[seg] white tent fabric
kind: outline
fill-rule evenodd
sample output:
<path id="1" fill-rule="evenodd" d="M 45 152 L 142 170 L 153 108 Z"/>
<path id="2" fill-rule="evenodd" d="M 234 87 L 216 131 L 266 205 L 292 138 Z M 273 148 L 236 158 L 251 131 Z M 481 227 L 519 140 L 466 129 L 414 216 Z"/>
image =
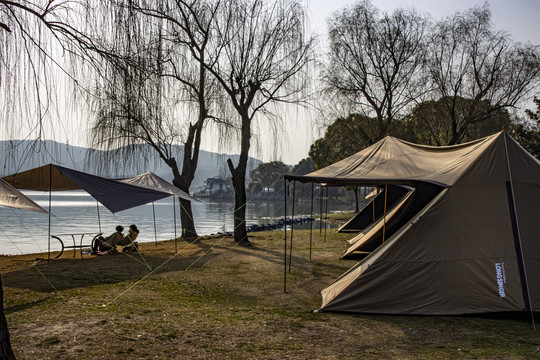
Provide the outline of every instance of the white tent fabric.
<path id="1" fill-rule="evenodd" d="M 135 177 L 119 180 L 120 182 L 158 191 L 165 192 L 183 199 L 194 202 L 201 202 L 197 199 L 173 185 L 168 182 L 162 178 L 151 172 L 147 172 L 136 176 Z"/>
<path id="2" fill-rule="evenodd" d="M 36 212 L 48 214 L 48 212 L 25 195 L 8 183 L 1 179 L 0 180 L 0 205 L 23 210 Z"/>

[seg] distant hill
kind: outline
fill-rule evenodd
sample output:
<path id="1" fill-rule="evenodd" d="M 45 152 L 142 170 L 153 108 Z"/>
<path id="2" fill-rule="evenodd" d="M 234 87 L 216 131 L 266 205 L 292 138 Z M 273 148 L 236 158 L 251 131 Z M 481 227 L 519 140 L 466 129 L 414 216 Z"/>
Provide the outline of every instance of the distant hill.
<path id="1" fill-rule="evenodd" d="M 0 141 L 0 153 L 4 154 L 0 161 L 0 176 L 4 176 L 27 170 L 36 167 L 51 163 L 105 177 L 128 177 L 150 171 L 171 182 L 173 178 L 172 172 L 164 162 L 155 155 L 147 156 L 146 163 L 141 155 L 140 159 L 131 159 L 126 165 L 121 161 L 106 165 L 101 162 L 91 162 L 88 154 L 90 149 L 49 140 L 38 142 L 23 140 L 12 140 L 10 141 Z M 192 192 L 198 190 L 206 179 L 212 177 L 229 177 L 230 174 L 226 162 L 230 157 L 236 165 L 239 155 L 220 154 L 201 150 L 198 167 L 191 189 Z M 174 146 L 173 151 L 180 167 L 183 157 L 183 146 Z M 259 165 L 261 161 L 250 157 L 248 161 L 248 173 Z M 152 154 L 156 151 L 145 151 L 144 147 L 150 147 L 146 145 L 141 145 L 141 154 Z"/>

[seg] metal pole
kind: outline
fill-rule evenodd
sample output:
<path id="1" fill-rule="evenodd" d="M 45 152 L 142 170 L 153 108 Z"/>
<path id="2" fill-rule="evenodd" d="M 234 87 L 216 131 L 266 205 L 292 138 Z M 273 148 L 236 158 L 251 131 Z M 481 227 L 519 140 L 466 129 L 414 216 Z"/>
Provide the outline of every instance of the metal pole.
<path id="1" fill-rule="evenodd" d="M 48 229 L 48 261 L 50 261 L 50 256 L 51 250 L 50 246 L 51 232 L 51 210 L 52 190 L 52 165 L 49 165 L 49 208 Z"/>
<path id="2" fill-rule="evenodd" d="M 96 199 L 97 213 L 98 219 L 99 233 L 102 233 L 101 225 L 100 220 L 100 218 L 99 203 Z"/>
<path id="3" fill-rule="evenodd" d="M 173 200 L 173 210 L 174 222 L 175 240 L 175 252 L 178 253 L 177 240 L 177 232 L 176 215 L 175 198 L 174 194 L 172 198 Z"/>
<path id="4" fill-rule="evenodd" d="M 313 218 L 313 212 L 314 206 L 313 202 L 314 188 L 314 183 L 311 183 L 311 201 L 310 216 L 310 220 L 314 219 Z M 313 225 L 313 221 L 310 221 L 310 261 L 312 257 L 312 239 Z"/>
<path id="5" fill-rule="evenodd" d="M 286 231 L 287 225 L 287 181 L 285 177 L 284 178 L 284 293 L 286 293 L 287 269 L 287 229 Z"/>
<path id="6" fill-rule="evenodd" d="M 293 181 L 293 190 L 291 216 L 291 232 L 290 241 L 289 260 L 289 273 L 291 272 L 292 256 L 293 239 L 294 223 L 294 218 L 295 198 L 295 187 L 296 181 Z"/>
<path id="7" fill-rule="evenodd" d="M 509 178 L 509 182 L 506 183 L 508 200 L 511 218 L 512 228 L 514 236 L 514 241 L 518 266 L 522 283 L 522 291 L 526 310 L 529 310 L 534 331 L 536 330 L 534 317 L 527 277 L 520 231 L 515 200 L 513 181 L 507 146 L 506 139 L 506 134 L 503 134 Z"/>
<path id="8" fill-rule="evenodd" d="M 322 236 L 323 216 L 324 212 L 323 204 L 324 188 L 321 183 L 320 186 L 319 198 L 320 212 L 320 232 L 319 236 Z"/>
<path id="9" fill-rule="evenodd" d="M 386 182 L 385 187 L 385 194 L 384 205 L 384 209 L 383 228 L 383 234 L 382 240 L 383 244 L 385 240 L 386 220 L 387 202 L 388 185 Z"/>
<path id="10" fill-rule="evenodd" d="M 325 202 L 326 206 L 325 213 L 325 220 L 324 231 L 325 229 L 324 236 L 324 242 L 326 242 L 327 229 L 328 225 L 328 203 L 329 193 L 329 189 L 330 188 L 326 187 L 326 197 Z"/>
<path id="11" fill-rule="evenodd" d="M 157 248 L 157 231 L 156 224 L 155 209 L 154 202 L 152 202 L 153 214 L 154 229 L 155 237 L 155 245 Z"/>

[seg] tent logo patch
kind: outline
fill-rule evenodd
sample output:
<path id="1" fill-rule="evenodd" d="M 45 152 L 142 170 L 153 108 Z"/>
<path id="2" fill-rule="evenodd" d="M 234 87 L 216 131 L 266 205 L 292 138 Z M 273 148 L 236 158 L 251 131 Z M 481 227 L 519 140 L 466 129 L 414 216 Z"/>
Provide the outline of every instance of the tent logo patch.
<path id="1" fill-rule="evenodd" d="M 500 298 L 505 298 L 505 291 L 504 286 L 506 283 L 506 277 L 504 265 L 504 261 L 499 263 L 495 263 L 496 277 L 498 288 L 498 290 Z"/>

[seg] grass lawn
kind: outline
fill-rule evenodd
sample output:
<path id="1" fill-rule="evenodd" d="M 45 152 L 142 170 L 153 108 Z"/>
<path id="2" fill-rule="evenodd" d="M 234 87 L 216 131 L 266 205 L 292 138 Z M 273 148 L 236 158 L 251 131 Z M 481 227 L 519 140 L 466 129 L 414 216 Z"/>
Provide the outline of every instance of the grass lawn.
<path id="1" fill-rule="evenodd" d="M 402 316 L 358 315 L 320 312 L 312 313 L 320 304 L 320 291 L 356 262 L 338 259 L 351 236 L 328 230 L 326 240 L 316 230 L 313 234 L 312 256 L 310 260 L 310 231 L 294 231 L 291 271 L 287 276 L 287 291 L 284 293 L 283 231 L 254 233 L 250 237 L 253 247 L 240 247 L 229 237 L 203 237 L 192 243 L 179 239 L 177 254 L 174 241 L 141 244 L 142 258 L 123 254 L 100 256 L 73 257 L 73 252 L 66 253 L 59 259 L 44 261 L 45 255 L 0 256 L 0 266 L 4 289 L 4 305 L 14 350 L 18 359 L 453 359 L 540 359 L 540 334 L 521 316 Z"/>

